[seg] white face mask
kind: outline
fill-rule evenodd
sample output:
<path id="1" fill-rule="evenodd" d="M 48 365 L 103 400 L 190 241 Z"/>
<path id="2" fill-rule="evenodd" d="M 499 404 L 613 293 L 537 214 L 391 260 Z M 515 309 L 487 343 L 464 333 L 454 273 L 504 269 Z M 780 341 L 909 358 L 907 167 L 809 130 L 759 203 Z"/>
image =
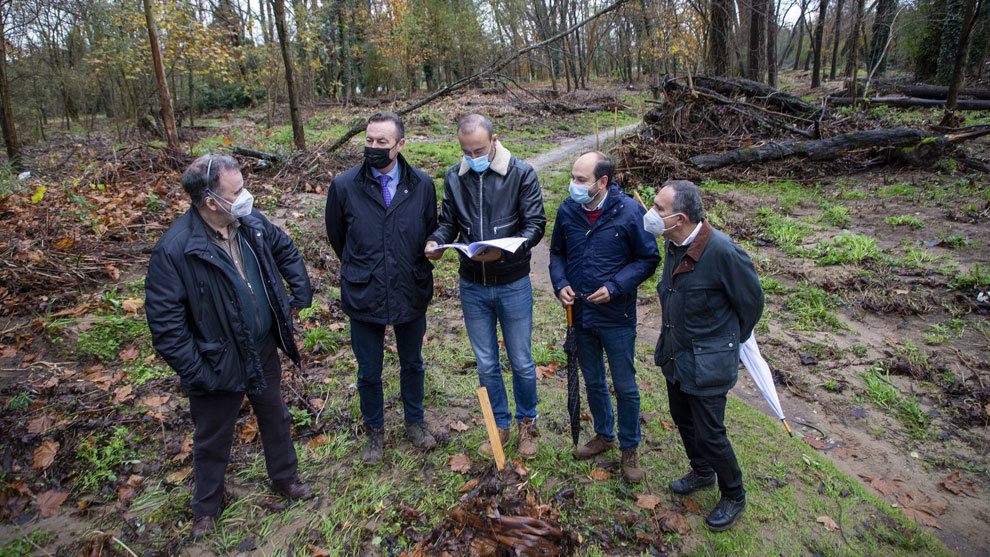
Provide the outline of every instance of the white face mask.
<path id="1" fill-rule="evenodd" d="M 242 189 L 240 193 L 233 203 L 231 203 L 210 191 L 208 193 L 216 200 L 220 202 L 220 207 L 234 218 L 240 218 L 248 216 L 252 212 L 253 206 L 253 196 L 248 190 Z M 225 209 L 223 204 L 228 204 L 231 206 L 230 210 Z"/>
<path id="2" fill-rule="evenodd" d="M 670 227 L 666 227 L 664 220 L 679 214 L 678 212 L 662 218 L 653 207 L 644 215 L 643 219 L 644 229 L 658 237 L 677 227 L 680 223 L 674 225 Z"/>

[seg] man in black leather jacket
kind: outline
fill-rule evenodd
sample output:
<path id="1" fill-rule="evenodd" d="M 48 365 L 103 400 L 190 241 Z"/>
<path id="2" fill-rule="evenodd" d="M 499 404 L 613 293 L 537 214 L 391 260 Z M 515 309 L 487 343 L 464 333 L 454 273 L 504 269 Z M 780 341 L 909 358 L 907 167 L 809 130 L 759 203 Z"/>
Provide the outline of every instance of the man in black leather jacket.
<path id="1" fill-rule="evenodd" d="M 313 490 L 299 481 L 297 461 L 290 431 L 290 415 L 280 393 L 281 366 L 277 348 L 299 365 L 301 359 L 292 337 L 292 313 L 311 304 L 312 292 L 306 268 L 291 238 L 252 207 L 253 198 L 245 188 L 237 160 L 227 156 L 204 155 L 193 162 L 183 175 L 182 184 L 193 206 L 166 231 L 151 254 L 146 282 L 146 312 L 154 347 L 179 376 L 182 388 L 189 397 L 190 412 L 195 426 L 193 441 L 194 494 L 190 505 L 194 515 L 192 534 L 195 539 L 210 531 L 221 509 L 225 473 L 237 417 L 246 393 L 256 416 L 265 452 L 267 471 L 276 491 L 292 500 L 310 496 Z M 290 285 L 292 296 L 288 298 L 282 279 Z"/>
<path id="2" fill-rule="evenodd" d="M 446 172 L 443 198 L 436 231 L 429 237 L 425 247 L 426 256 L 436 261 L 444 253 L 435 246 L 459 240 L 464 243 L 510 237 L 525 237 L 523 244 L 512 254 L 492 247 L 470 259 L 460 252 L 460 294 L 466 329 L 477 361 L 480 384 L 487 388 L 502 445 L 509 441 L 512 416 L 508 409 L 507 396 L 501 374 L 496 326 L 500 323 L 513 375 L 513 388 L 516 407 L 515 417 L 519 424 L 519 454 L 526 458 L 534 458 L 538 449 L 538 432 L 533 424 L 537 416 L 536 376 L 531 349 L 533 296 L 529 277 L 531 249 L 543 238 L 546 224 L 539 181 L 533 167 L 515 157 L 499 142 L 489 119 L 479 114 L 469 114 L 459 121 L 457 134 L 464 158 Z M 485 456 L 492 455 L 492 447 L 487 441 L 478 450 Z"/>
<path id="3" fill-rule="evenodd" d="M 662 328 L 655 352 L 655 363 L 660 366 L 665 377 L 671 415 L 680 433 L 692 469 L 685 477 L 670 484 L 671 491 L 681 495 L 718 485 L 722 497 L 705 520 L 710 530 L 719 531 L 732 527 L 746 508 L 742 474 L 727 436 L 724 421 L 727 393 L 737 381 L 740 344 L 750 337 L 762 314 L 765 298 L 751 258 L 726 235 L 714 229 L 704 217 L 699 189 L 690 181 L 674 180 L 666 183 L 657 194 L 652 207 L 644 217 L 644 229 L 666 239 L 662 277 L 657 288 L 662 308 Z"/>

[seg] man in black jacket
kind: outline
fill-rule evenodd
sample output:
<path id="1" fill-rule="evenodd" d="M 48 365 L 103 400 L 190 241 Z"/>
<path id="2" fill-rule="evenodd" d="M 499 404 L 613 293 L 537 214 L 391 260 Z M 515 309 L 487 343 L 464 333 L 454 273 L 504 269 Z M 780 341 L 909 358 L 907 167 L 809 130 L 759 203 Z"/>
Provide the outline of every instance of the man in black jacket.
<path id="1" fill-rule="evenodd" d="M 722 497 L 706 519 L 707 526 L 716 532 L 733 526 L 745 508 L 745 492 L 740 468 L 726 434 L 724 419 L 727 392 L 737 383 L 740 343 L 748 339 L 763 313 L 764 297 L 756 271 L 748 255 L 726 235 L 714 229 L 704 218 L 700 190 L 688 180 L 667 181 L 655 197 L 653 206 L 644 217 L 644 229 L 664 238 L 666 254 L 658 293 L 662 306 L 662 328 L 655 352 L 655 363 L 661 367 L 665 377 L 671 415 L 680 433 L 692 470 L 669 486 L 673 492 L 682 495 L 718 484 Z"/>
<path id="2" fill-rule="evenodd" d="M 195 518 L 191 532 L 196 539 L 211 530 L 221 508 L 225 470 L 229 456 L 236 419 L 246 393 L 257 418 L 263 444 L 268 474 L 277 492 L 293 500 L 309 497 L 313 491 L 298 479 L 296 455 L 291 436 L 289 413 L 280 393 L 281 363 L 276 349 L 280 349 L 299 366 L 300 357 L 292 337 L 292 312 L 310 305 L 312 294 L 307 270 L 291 238 L 252 207 L 253 198 L 245 188 L 238 163 L 229 156 L 205 155 L 195 160 L 183 175 L 182 186 L 191 198 L 192 208 L 168 228 L 151 255 L 146 283 L 146 312 L 154 347 L 179 376 L 183 390 L 188 396 L 195 429 L 193 440 L 194 493 L 191 506 Z M 292 297 L 287 296 L 282 279 L 290 285 Z"/>
<path id="3" fill-rule="evenodd" d="M 421 354 L 426 325 L 425 313 L 433 293 L 432 265 L 424 256 L 422 246 L 437 224 L 436 189 L 430 176 L 408 164 L 400 153 L 405 143 L 403 122 L 396 114 L 376 113 L 369 118 L 366 130 L 365 161 L 337 176 L 329 188 L 326 207 L 326 224 L 329 241 L 341 263 L 341 303 L 350 318 L 352 348 L 358 363 L 357 384 L 367 440 L 361 459 L 368 464 L 376 464 L 382 459 L 384 439 L 384 407 L 382 377 L 385 325 L 393 325 L 400 364 L 400 387 L 407 436 L 416 448 L 433 449 L 437 441 L 424 424 L 423 405 L 425 371 Z"/>
<path id="4" fill-rule="evenodd" d="M 539 181 L 532 166 L 516 158 L 499 142 L 489 119 L 479 114 L 469 114 L 460 120 L 456 135 L 465 158 L 446 171 L 442 204 L 437 228 L 425 244 L 426 257 L 436 260 L 444 253 L 435 246 L 459 240 L 464 243 L 510 237 L 523 237 L 526 241 L 512 254 L 492 247 L 470 258 L 459 252 L 460 297 L 467 333 L 477 360 L 480 384 L 487 388 L 502 446 L 509 441 L 512 415 L 508 411 L 507 396 L 499 365 L 499 349 L 496 327 L 500 323 L 513 377 L 513 387 L 519 431 L 519 454 L 525 458 L 534 458 L 538 449 L 538 431 L 533 424 L 537 416 L 536 376 L 531 349 L 533 300 L 530 279 L 530 251 L 543 237 L 546 223 Z M 493 455 L 491 444 L 486 442 L 478 449 L 482 455 Z"/>
<path id="5" fill-rule="evenodd" d="M 638 462 L 637 450 L 640 439 L 640 396 L 636 380 L 635 355 L 637 286 L 654 274 L 660 259 L 656 238 L 644 230 L 641 223 L 645 211 L 640 204 L 623 193 L 614 181 L 615 163 L 602 153 L 593 150 L 578 158 L 571 171 L 570 197 L 560 204 L 551 238 L 549 267 L 554 290 L 564 306 L 572 306 L 580 366 L 583 373 L 596 436 L 575 450 L 575 458 L 586 459 L 613 447 L 616 439 L 616 422 L 610 397 L 604 359 L 607 353 L 618 410 L 618 436 L 623 477 L 627 482 L 638 483 L 644 476 Z"/>

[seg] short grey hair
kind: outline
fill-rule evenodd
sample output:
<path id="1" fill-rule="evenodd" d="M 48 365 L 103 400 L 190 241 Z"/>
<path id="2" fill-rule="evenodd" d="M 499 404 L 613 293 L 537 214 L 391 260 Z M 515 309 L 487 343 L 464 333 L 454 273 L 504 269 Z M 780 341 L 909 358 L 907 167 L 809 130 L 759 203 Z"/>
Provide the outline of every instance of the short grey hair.
<path id="1" fill-rule="evenodd" d="M 459 121 L 457 129 L 457 134 L 467 134 L 474 133 L 477 129 L 480 126 L 486 130 L 489 138 L 493 137 L 493 125 L 489 118 L 479 113 L 471 113 L 462 117 Z"/>
<path id="2" fill-rule="evenodd" d="M 661 187 L 672 187 L 674 191 L 673 206 L 674 213 L 679 212 L 685 214 L 690 222 L 694 224 L 702 222 L 704 218 L 704 212 L 700 190 L 693 182 L 685 180 L 668 180 Z"/>
<path id="3" fill-rule="evenodd" d="M 240 172 L 240 165 L 232 156 L 207 154 L 199 157 L 186 169 L 181 180 L 181 184 L 195 206 L 201 206 L 205 199 L 207 188 L 215 192 L 220 176 L 224 171 L 235 170 Z"/>

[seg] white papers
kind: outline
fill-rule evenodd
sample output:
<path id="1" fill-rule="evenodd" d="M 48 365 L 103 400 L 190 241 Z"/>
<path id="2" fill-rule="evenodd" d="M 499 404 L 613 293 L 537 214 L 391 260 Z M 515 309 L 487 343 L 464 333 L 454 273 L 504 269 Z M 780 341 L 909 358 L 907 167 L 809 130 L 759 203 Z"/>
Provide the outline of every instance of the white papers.
<path id="1" fill-rule="evenodd" d="M 527 239 L 523 237 L 511 237 L 507 238 L 503 238 L 474 242 L 470 244 L 456 243 L 438 245 L 434 250 L 448 248 L 458 249 L 468 257 L 473 257 L 480 251 L 488 247 L 493 247 L 510 252 L 515 252 Z"/>

